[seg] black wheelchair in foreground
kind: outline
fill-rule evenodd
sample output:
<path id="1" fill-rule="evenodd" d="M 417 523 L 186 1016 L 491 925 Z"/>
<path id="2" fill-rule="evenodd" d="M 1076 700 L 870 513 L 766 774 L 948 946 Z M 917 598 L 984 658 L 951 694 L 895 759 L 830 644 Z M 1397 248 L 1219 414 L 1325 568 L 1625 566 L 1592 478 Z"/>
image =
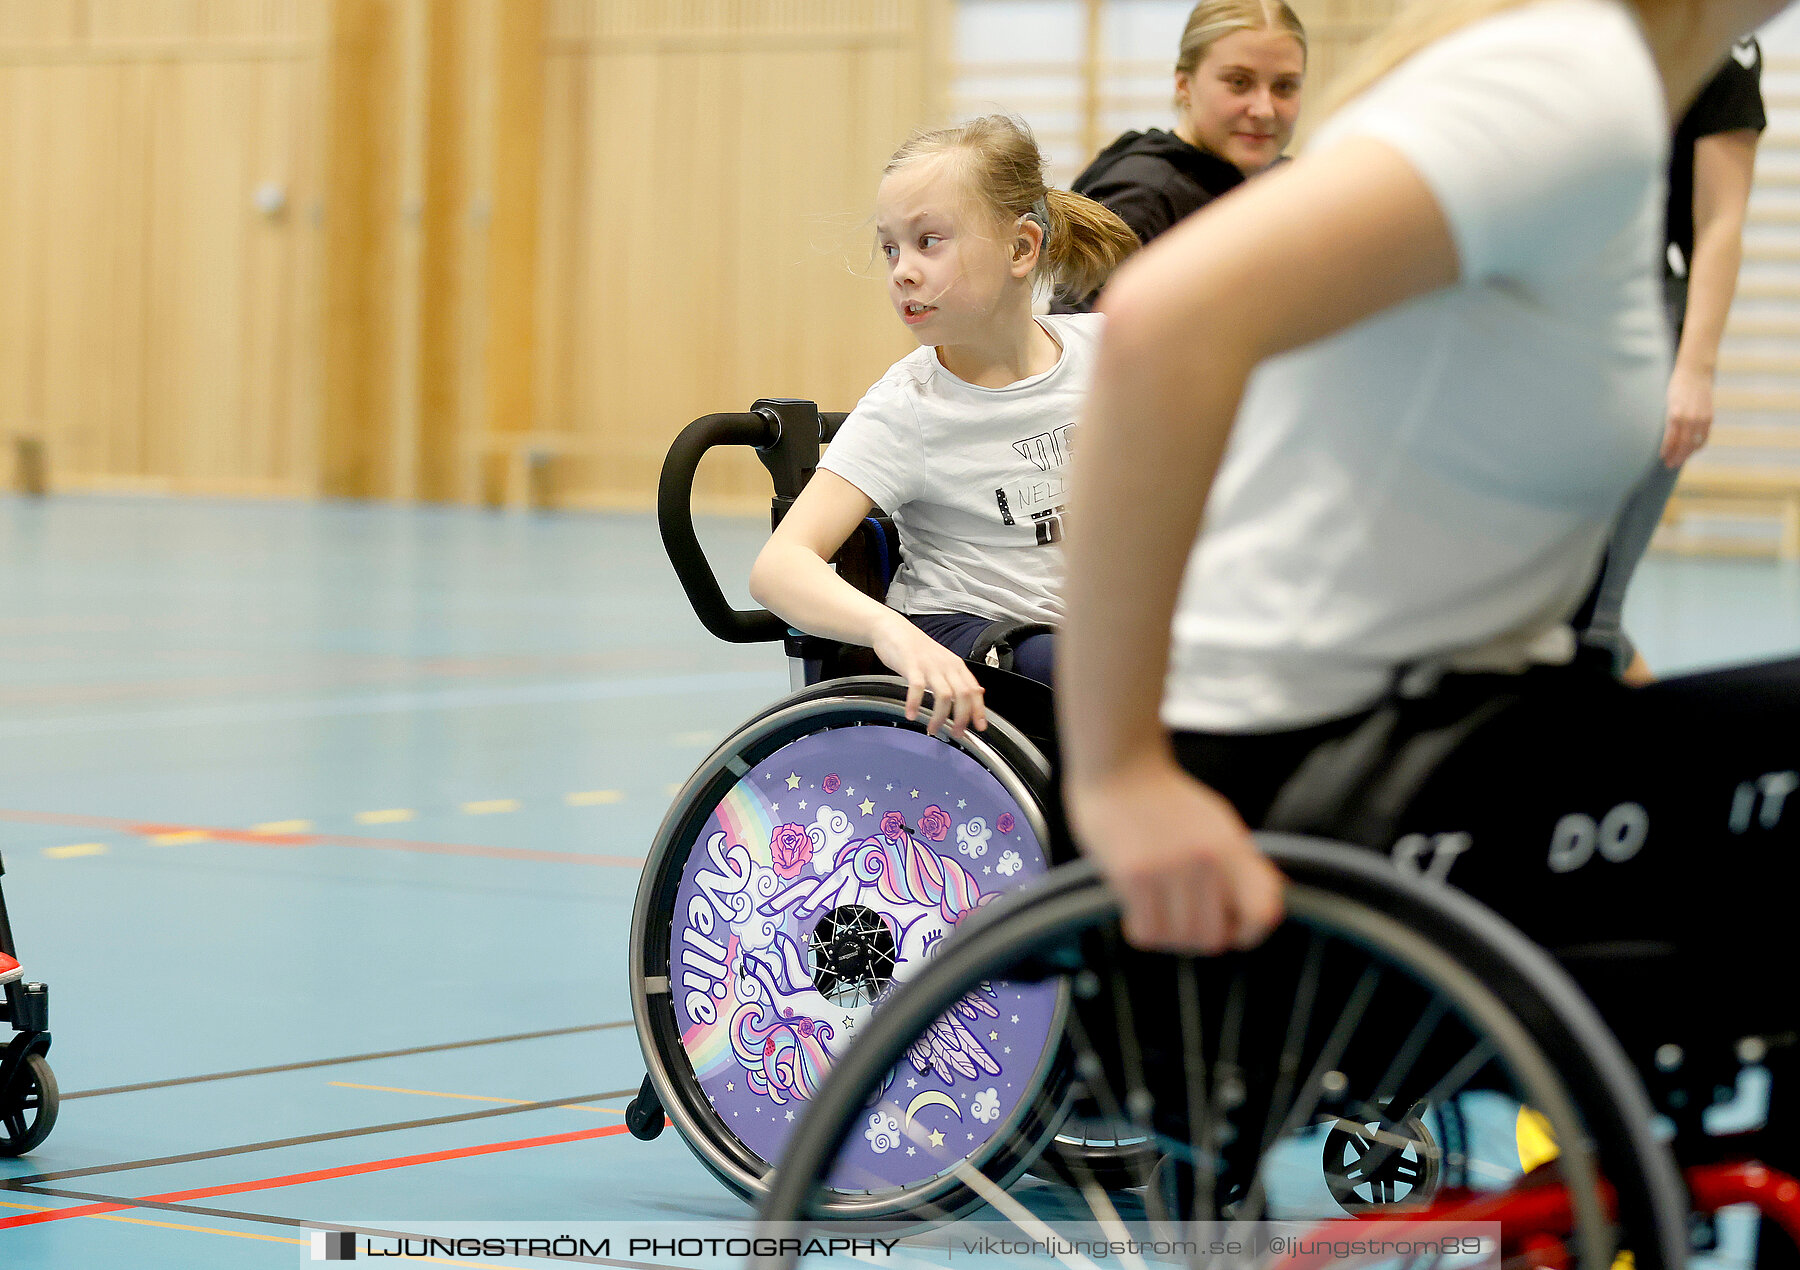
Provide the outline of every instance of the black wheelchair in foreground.
<path id="1" fill-rule="evenodd" d="M 1036 1233 L 1058 1215 L 1117 1225 L 1121 1220 L 1501 1221 L 1506 1257 L 1537 1266 L 1609 1267 L 1622 1246 L 1643 1270 L 1678 1267 L 1688 1253 L 1690 1212 L 1750 1201 L 1800 1234 L 1800 1185 L 1742 1159 L 1708 1160 L 1682 1182 L 1639 1072 L 1564 970 L 1498 916 L 1443 886 L 1407 876 L 1361 847 L 1271 835 L 1263 843 L 1289 876 L 1288 921 L 1261 949 L 1208 960 L 1147 956 L 1122 945 L 1111 900 L 1090 868 L 1058 862 L 1050 777 L 1055 735 L 1043 688 L 984 665 L 991 722 L 986 734 L 929 737 L 902 713 L 903 684 L 877 674 L 870 653 L 793 633 L 770 614 L 731 610 L 700 550 L 688 506 L 699 457 L 716 444 L 752 445 L 775 480 L 775 518 L 793 501 L 841 419 L 804 402 L 763 402 L 745 415 L 713 415 L 689 425 L 667 458 L 658 506 L 666 546 L 701 621 L 725 640 L 784 640 L 796 690 L 740 727 L 700 765 L 665 818 L 645 868 L 633 921 L 630 972 L 635 1017 L 649 1072 L 627 1119 L 640 1138 L 660 1133 L 666 1114 L 705 1165 L 773 1221 L 936 1222 L 983 1212 Z M 880 597 L 897 556 L 891 527 L 871 518 L 836 562 L 845 577 Z M 1510 1129 L 1527 1107 L 1555 1144 L 1555 1162 L 1528 1172 Z"/>

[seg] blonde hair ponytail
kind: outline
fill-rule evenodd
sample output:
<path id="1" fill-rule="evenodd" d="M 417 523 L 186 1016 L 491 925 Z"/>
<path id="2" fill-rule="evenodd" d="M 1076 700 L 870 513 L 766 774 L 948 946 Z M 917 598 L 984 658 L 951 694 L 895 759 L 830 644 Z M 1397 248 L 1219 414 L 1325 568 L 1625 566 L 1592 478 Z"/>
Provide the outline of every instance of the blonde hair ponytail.
<path id="1" fill-rule="evenodd" d="M 883 171 L 887 176 L 918 160 L 942 154 L 950 155 L 959 168 L 965 196 L 974 199 L 1009 236 L 1019 217 L 1034 217 L 1044 222 L 1045 240 L 1037 269 L 1059 293 L 1084 297 L 1099 288 L 1113 269 L 1140 245 L 1134 232 L 1116 214 L 1093 200 L 1045 184 L 1043 158 L 1027 125 L 1014 117 L 990 114 L 953 127 L 915 133 L 892 156 Z"/>
<path id="2" fill-rule="evenodd" d="M 1116 267 L 1141 245 L 1134 231 L 1116 214 L 1097 201 L 1066 190 L 1050 188 L 1045 195 L 1049 221 L 1046 246 L 1049 272 L 1059 293 L 1072 297 L 1086 297 L 1098 291 Z"/>

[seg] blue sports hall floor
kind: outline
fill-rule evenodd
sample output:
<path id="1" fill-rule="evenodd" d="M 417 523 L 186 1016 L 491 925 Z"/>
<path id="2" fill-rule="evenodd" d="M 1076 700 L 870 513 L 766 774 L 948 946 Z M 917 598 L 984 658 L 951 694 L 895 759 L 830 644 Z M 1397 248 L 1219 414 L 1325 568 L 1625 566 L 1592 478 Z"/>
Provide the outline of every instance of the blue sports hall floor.
<path id="1" fill-rule="evenodd" d="M 640 863 L 673 790 L 732 725 L 785 691 L 788 676 L 777 647 L 722 645 L 692 619 L 647 515 L 518 515 L 378 505 L 0 498 L 0 832 L 5 894 L 28 977 L 49 984 L 61 1121 L 30 1156 L 0 1161 L 0 1266 L 15 1268 L 287 1267 L 310 1263 L 309 1224 L 405 1231 L 447 1221 L 568 1223 L 742 1216 L 744 1211 L 670 1132 L 648 1144 L 623 1133 L 623 1107 L 644 1074 L 624 981 L 627 929 Z M 1793 651 L 1800 643 L 1800 567 L 1767 561 L 1654 559 L 1644 567 L 1628 617 L 1660 672 Z M 758 521 L 713 520 L 701 528 L 734 594 L 764 533 Z M 504 1257 L 439 1264 L 515 1264 Z"/>

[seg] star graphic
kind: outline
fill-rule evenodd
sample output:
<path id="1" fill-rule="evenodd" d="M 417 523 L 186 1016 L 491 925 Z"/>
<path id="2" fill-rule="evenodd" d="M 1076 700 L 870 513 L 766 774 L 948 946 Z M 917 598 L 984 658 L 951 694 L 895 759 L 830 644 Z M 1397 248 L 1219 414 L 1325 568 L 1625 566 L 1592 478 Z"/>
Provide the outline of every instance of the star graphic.
<path id="1" fill-rule="evenodd" d="M 888 783 L 886 786 L 887 791 L 892 791 L 894 787 L 892 783 Z"/>
<path id="2" fill-rule="evenodd" d="M 780 804 L 777 802 L 771 804 L 771 811 L 779 813 L 780 808 Z"/>
<path id="3" fill-rule="evenodd" d="M 800 810 L 803 811 L 807 809 L 807 803 L 805 800 L 801 800 L 798 805 Z"/>
<path id="4" fill-rule="evenodd" d="M 942 1147 L 944 1140 L 944 1135 L 941 1131 L 933 1130 L 929 1136 L 930 1143 L 934 1147 Z"/>
<path id="5" fill-rule="evenodd" d="M 790 1109 L 785 1114 L 785 1119 L 788 1121 L 792 1121 L 794 1117 L 794 1112 Z"/>
<path id="6" fill-rule="evenodd" d="M 866 816 L 872 814 L 874 809 L 874 805 L 872 801 L 865 798 L 860 804 L 860 813 Z"/>
<path id="7" fill-rule="evenodd" d="M 998 1035 L 997 1031 L 990 1031 L 989 1037 L 990 1041 L 998 1041 Z"/>
<path id="8" fill-rule="evenodd" d="M 916 1079 L 910 1077 L 907 1081 L 907 1088 L 915 1088 L 917 1083 Z"/>
<path id="9" fill-rule="evenodd" d="M 1019 1023 L 1020 1019 L 1018 1015 L 1015 1014 L 1011 1016 L 1011 1022 L 1015 1024 Z"/>
<path id="10" fill-rule="evenodd" d="M 969 1141 L 973 1141 L 973 1136 L 972 1132 L 965 1135 Z"/>
<path id="11" fill-rule="evenodd" d="M 916 788 L 910 791 L 910 797 L 915 799 L 919 796 L 919 792 Z"/>
<path id="12" fill-rule="evenodd" d="M 790 773 L 786 780 L 788 789 L 797 789 L 801 778 L 795 773 Z"/>
<path id="13" fill-rule="evenodd" d="M 966 808 L 966 800 L 962 799 L 958 799 L 957 804 L 958 809 L 961 810 Z"/>
<path id="14" fill-rule="evenodd" d="M 1009 1055 L 1012 1051 L 1012 1048 L 1009 1046 L 1005 1046 L 1003 1052 Z"/>
<path id="15" fill-rule="evenodd" d="M 916 1148 L 909 1146 L 907 1149 L 907 1153 L 908 1157 L 916 1155 Z"/>
<path id="16" fill-rule="evenodd" d="M 853 797 L 856 792 L 855 787 L 846 787 L 846 794 L 848 796 Z"/>
<path id="17" fill-rule="evenodd" d="M 727 1082 L 726 1088 L 728 1092 L 732 1092 L 734 1089 L 734 1084 L 731 1082 Z"/>
<path id="18" fill-rule="evenodd" d="M 843 1019 L 843 1024 L 846 1029 L 852 1028 L 854 1026 L 853 1021 L 848 1015 Z"/>

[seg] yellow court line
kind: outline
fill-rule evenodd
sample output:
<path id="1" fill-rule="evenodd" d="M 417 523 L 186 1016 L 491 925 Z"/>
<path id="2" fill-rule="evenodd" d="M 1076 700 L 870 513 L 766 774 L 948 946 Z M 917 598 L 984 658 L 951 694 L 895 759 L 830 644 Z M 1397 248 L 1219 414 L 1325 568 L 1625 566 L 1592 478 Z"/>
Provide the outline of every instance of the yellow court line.
<path id="1" fill-rule="evenodd" d="M 204 1233 L 209 1233 L 248 1239 L 304 1245 L 310 1243 L 310 1238 L 300 1239 L 247 1232 L 238 1232 L 132 1217 L 119 1214 L 91 1214 L 98 1219 Z M 49 1206 L 40 1206 L 4 1201 L 0 1201 L 0 1206 L 36 1212 L 57 1211 Z"/>
<path id="2" fill-rule="evenodd" d="M 208 841 L 210 836 L 207 832 L 200 830 L 182 830 L 172 832 L 156 834 L 151 837 L 151 842 L 155 845 L 161 846 L 178 845 Z"/>
<path id="3" fill-rule="evenodd" d="M 491 799 L 466 802 L 461 805 L 461 809 L 464 813 L 473 815 L 503 813 L 517 811 L 521 804 L 517 799 Z"/>
<path id="4" fill-rule="evenodd" d="M 565 796 L 566 804 L 572 806 L 586 806 L 618 803 L 625 798 L 624 791 L 613 789 L 596 790 L 572 792 Z"/>
<path id="5" fill-rule="evenodd" d="M 412 809 L 396 808 L 366 811 L 357 813 L 354 818 L 359 824 L 375 824 L 398 823 L 414 819 L 417 813 Z"/>
<path id="6" fill-rule="evenodd" d="M 334 1087 L 425 1096 L 516 1105 L 523 1105 L 534 1100 L 410 1089 L 333 1081 L 327 1083 Z M 584 1110 L 603 1114 L 624 1115 L 623 1109 L 585 1104 L 558 1104 L 556 1109 Z"/>
<path id="7" fill-rule="evenodd" d="M 109 852 L 109 847 L 106 843 L 89 842 L 56 847 L 43 848 L 43 856 L 54 859 L 70 858 L 103 854 Z"/>
<path id="8" fill-rule="evenodd" d="M 252 827 L 252 832 L 268 834 L 284 834 L 303 833 L 313 828 L 313 821 L 304 819 L 290 819 L 261 823 Z"/>

